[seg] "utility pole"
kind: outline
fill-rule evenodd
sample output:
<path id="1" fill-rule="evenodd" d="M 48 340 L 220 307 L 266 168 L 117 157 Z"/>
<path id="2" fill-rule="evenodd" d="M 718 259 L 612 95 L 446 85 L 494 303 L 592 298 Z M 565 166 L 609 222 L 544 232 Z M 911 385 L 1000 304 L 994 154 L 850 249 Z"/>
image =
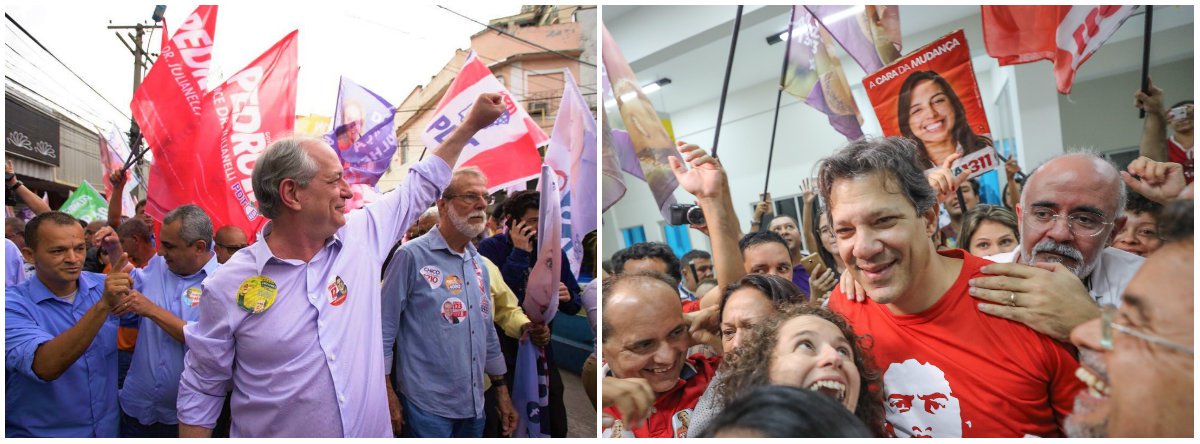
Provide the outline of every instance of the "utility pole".
<path id="1" fill-rule="evenodd" d="M 127 42 L 124 36 L 118 31 L 113 31 L 134 57 L 133 69 L 133 91 L 137 90 L 141 83 L 146 66 L 153 64 L 143 47 L 146 30 L 162 28 L 159 24 L 150 25 L 139 23 L 135 25 L 109 25 L 108 29 L 117 30 L 134 30 L 126 33 L 131 42 Z M 131 117 L 129 136 L 131 154 L 136 153 L 140 150 L 141 140 L 140 130 L 136 122 Z M 139 158 L 137 162 L 137 172 L 145 178 L 143 161 Z M 161 20 L 163 7 L 155 10 L 154 19 L 156 23 Z"/>

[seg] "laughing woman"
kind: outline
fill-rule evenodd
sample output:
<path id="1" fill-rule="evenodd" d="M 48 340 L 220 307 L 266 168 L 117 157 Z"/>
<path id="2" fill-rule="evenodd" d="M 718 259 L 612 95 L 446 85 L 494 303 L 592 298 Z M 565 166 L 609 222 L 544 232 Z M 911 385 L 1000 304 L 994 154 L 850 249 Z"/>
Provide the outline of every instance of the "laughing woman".
<path id="1" fill-rule="evenodd" d="M 771 384 L 798 387 L 819 392 L 831 397 L 857 416 L 875 436 L 885 437 L 881 375 L 859 343 L 859 338 L 841 316 L 821 307 L 809 304 L 786 306 L 778 314 L 754 327 L 738 349 L 726 356 L 727 369 L 724 373 L 720 396 L 724 400 L 735 400 L 756 387 Z"/>

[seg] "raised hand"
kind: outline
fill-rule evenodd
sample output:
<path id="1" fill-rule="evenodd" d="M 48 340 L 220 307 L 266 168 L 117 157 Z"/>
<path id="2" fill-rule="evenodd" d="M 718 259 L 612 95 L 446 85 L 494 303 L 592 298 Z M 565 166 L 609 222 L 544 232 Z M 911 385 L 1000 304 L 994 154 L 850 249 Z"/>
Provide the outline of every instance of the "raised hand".
<path id="1" fill-rule="evenodd" d="M 727 188 L 726 175 L 718 160 L 708 155 L 706 151 L 696 145 L 678 141 L 678 150 L 690 167 L 686 168 L 678 158 L 669 156 L 669 163 L 679 184 L 684 190 L 698 198 L 713 198 L 721 196 Z"/>
<path id="2" fill-rule="evenodd" d="M 812 178 L 806 178 L 801 181 L 800 188 L 803 196 L 803 200 L 806 204 L 810 204 L 816 197 L 816 181 Z"/>
<path id="3" fill-rule="evenodd" d="M 1163 98 L 1163 91 L 1154 85 L 1152 81 L 1147 81 L 1149 95 L 1139 89 L 1135 93 L 1135 107 L 1146 112 L 1160 115 L 1164 113 L 1162 98 Z"/>
<path id="4" fill-rule="evenodd" d="M 1161 204 L 1165 204 L 1170 201 L 1179 198 L 1186 185 L 1181 164 L 1170 162 L 1158 162 L 1143 156 L 1131 162 L 1125 171 L 1120 172 L 1122 179 L 1129 188 L 1151 200 Z"/>
<path id="5" fill-rule="evenodd" d="M 497 93 L 482 93 L 477 98 L 463 122 L 463 126 L 472 130 L 477 131 L 487 127 L 506 111 L 506 106 L 502 95 Z"/>
<path id="6" fill-rule="evenodd" d="M 960 153 L 954 153 L 946 158 L 941 165 L 927 172 L 927 179 L 930 185 L 937 193 L 939 202 L 945 201 L 955 194 L 960 184 L 966 180 L 970 173 L 966 168 L 963 172 L 956 176 L 952 172 L 953 163 L 963 155 Z"/>

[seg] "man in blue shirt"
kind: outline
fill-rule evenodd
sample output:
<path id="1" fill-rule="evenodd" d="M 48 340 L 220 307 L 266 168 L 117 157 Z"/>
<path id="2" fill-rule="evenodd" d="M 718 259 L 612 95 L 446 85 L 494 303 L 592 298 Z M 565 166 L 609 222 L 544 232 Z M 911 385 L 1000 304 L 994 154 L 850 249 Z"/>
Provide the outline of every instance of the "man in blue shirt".
<path id="1" fill-rule="evenodd" d="M 403 437 L 482 437 L 484 425 L 484 372 L 494 385 L 504 385 L 506 367 L 491 316 L 488 275 L 483 259 L 470 241 L 486 229 L 487 179 L 478 169 L 468 168 L 454 172 L 449 185 L 437 201 L 439 222 L 427 233 L 402 245 L 385 271 L 382 292 L 382 315 L 384 360 L 390 397 L 399 396 L 399 403 L 389 400 L 390 407 L 403 413 Z M 504 434 L 510 434 L 516 427 L 516 414 L 507 390 L 496 390 Z"/>
<path id="2" fill-rule="evenodd" d="M 47 212 L 36 217 L 26 225 L 24 253 L 34 261 L 36 273 L 33 278 L 6 290 L 5 340 L 6 344 L 6 437 L 116 437 L 118 429 L 116 336 L 117 318 L 110 315 L 116 304 L 116 293 L 105 291 L 103 275 L 81 271 L 87 248 L 83 229 L 72 216 L 59 212 Z"/>
<path id="3" fill-rule="evenodd" d="M 479 253 L 486 257 L 501 269 L 505 282 L 517 295 L 519 304 L 524 302 L 526 286 L 532 266 L 536 261 L 536 249 L 533 245 L 537 231 L 539 216 L 540 193 L 535 191 L 522 191 L 512 195 L 504 204 L 504 212 L 507 218 L 508 233 L 502 233 L 482 241 L 479 246 Z M 563 386 L 551 347 L 545 347 L 546 358 L 549 369 L 549 411 L 551 436 L 555 438 L 567 437 L 567 416 L 563 399 Z M 559 312 L 573 315 L 580 311 L 579 297 L 580 290 L 575 277 L 571 272 L 566 254 L 562 252 L 559 291 Z M 510 387 L 515 370 L 518 342 L 500 333 L 500 342 L 507 362 Z"/>
<path id="4" fill-rule="evenodd" d="M 160 234 L 162 247 L 143 269 L 134 269 L 129 273 L 115 271 L 108 276 L 107 282 L 122 298 L 115 312 L 123 314 L 121 323 L 138 326 L 139 333 L 129 372 L 119 395 L 122 416 L 121 437 L 178 437 L 176 404 L 185 348 L 183 341 L 183 325 L 198 320 L 202 281 L 216 270 L 218 263 L 211 249 L 213 232 L 211 220 L 200 207 L 188 203 L 165 214 Z M 110 257 L 121 257 L 120 242 L 111 234 L 104 242 Z"/>

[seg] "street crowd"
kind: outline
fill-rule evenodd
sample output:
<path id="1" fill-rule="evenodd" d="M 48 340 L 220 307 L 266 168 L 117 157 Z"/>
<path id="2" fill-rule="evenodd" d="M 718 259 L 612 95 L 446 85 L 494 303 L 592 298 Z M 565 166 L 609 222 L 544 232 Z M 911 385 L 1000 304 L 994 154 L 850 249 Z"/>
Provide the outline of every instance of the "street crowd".
<path id="1" fill-rule="evenodd" d="M 1067 149 L 1024 174 L 1015 159 L 1004 164 L 1004 190 L 995 205 L 980 204 L 980 184 L 950 170 L 956 159 L 993 143 L 967 128 L 960 102 L 926 78 L 900 97 L 904 136 L 853 140 L 818 162 L 815 177 L 800 182 L 804 204 L 801 217 L 773 216 L 768 196 L 757 208 L 748 233 L 743 234 L 723 164 L 700 147 L 680 141 L 670 165 L 681 189 L 694 196 L 705 224 L 691 226 L 711 239 L 711 251 L 694 250 L 678 258 L 665 243 L 638 243 L 612 254 L 602 294 L 602 377 L 603 437 L 1189 437 L 1193 435 L 1193 103 L 1189 100 L 1165 108 L 1159 88 L 1136 92 L 1135 105 L 1147 113 L 1139 156 L 1122 169 L 1092 151 Z"/>
<path id="2" fill-rule="evenodd" d="M 88 223 L 49 208 L 8 171 L 6 190 L 37 214 L 32 220 L 6 218 L 6 437 L 502 437 L 516 433 L 518 413 L 511 396 L 517 341 L 525 337 L 544 350 L 549 376 L 549 407 L 535 417 L 544 434 L 564 438 L 568 433 L 562 383 L 550 344 L 550 325 L 531 321 L 521 308 L 530 271 L 536 261 L 540 195 L 535 191 L 518 191 L 497 205 L 488 190 L 488 178 L 476 168 L 452 169 L 471 137 L 506 112 L 501 95 L 486 93 L 478 96 L 464 121 L 429 156 L 412 167 L 404 183 L 364 209 L 343 211 L 352 194 L 336 152 L 322 139 L 291 137 L 275 140 L 255 162 L 252 178 L 258 211 L 271 221 L 254 237 L 234 226 L 216 227 L 200 205 L 183 204 L 154 221 L 141 201 L 134 216 L 121 215 L 120 196 L 111 196 L 108 220 Z M 594 326 L 596 283 L 582 290 L 564 258 L 558 293 L 559 310 L 571 315 L 585 309 Z M 124 190 L 124 173 L 110 176 L 114 190 Z M 585 387 L 595 399 L 595 371 Z"/>

